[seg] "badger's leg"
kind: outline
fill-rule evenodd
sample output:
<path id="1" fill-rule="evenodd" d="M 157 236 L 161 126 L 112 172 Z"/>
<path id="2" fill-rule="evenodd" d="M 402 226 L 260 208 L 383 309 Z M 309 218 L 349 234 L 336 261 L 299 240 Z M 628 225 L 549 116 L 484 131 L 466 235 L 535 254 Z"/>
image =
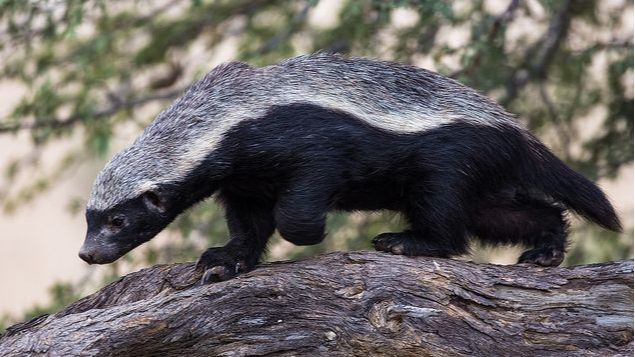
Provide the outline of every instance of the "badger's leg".
<path id="1" fill-rule="evenodd" d="M 330 176 L 323 174 L 318 177 L 312 172 L 305 175 L 298 175 L 279 196 L 274 211 L 276 227 L 281 236 L 286 240 L 297 245 L 312 245 L 320 243 L 325 238 L 325 224 L 332 187 L 327 180 Z"/>
<path id="2" fill-rule="evenodd" d="M 478 209 L 468 228 L 475 235 L 484 242 L 491 244 L 522 244 L 533 248 L 524 252 L 519 259 L 518 263 L 530 263 L 545 266 L 559 266 L 564 259 L 567 245 L 567 237 L 568 223 L 565 217 L 564 209 L 544 201 L 522 198 L 516 198 L 510 202 L 499 202 L 495 204 L 482 206 Z"/>
<path id="3" fill-rule="evenodd" d="M 235 195 L 225 192 L 221 192 L 219 199 L 225 207 L 225 213 L 230 239 L 226 246 L 209 248 L 199 259 L 197 263 L 197 269 L 205 269 L 202 279 L 203 284 L 230 279 L 239 273 L 251 270 L 258 262 L 266 247 L 267 241 L 273 233 L 275 226 L 272 212 L 273 208 L 273 203 L 266 200 L 259 200 Z"/>
<path id="4" fill-rule="evenodd" d="M 396 233 L 383 233 L 374 238 L 372 242 L 375 249 L 401 255 L 438 257 L 443 258 L 465 254 L 468 247 L 465 227 L 461 208 L 462 206 L 457 184 L 453 187 L 444 187 L 452 184 L 452 180 L 437 180 L 426 187 L 416 187 L 408 193 L 409 200 L 403 213 L 409 221 L 411 228 L 407 231 Z"/>

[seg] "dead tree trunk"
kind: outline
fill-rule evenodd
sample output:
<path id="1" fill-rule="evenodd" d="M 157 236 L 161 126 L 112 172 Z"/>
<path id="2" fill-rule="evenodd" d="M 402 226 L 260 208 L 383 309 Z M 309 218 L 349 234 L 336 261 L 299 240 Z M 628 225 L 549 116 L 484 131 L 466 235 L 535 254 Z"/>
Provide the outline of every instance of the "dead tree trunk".
<path id="1" fill-rule="evenodd" d="M 633 355 L 633 260 L 568 268 L 543 268 L 531 266 L 496 266 L 441 259 L 414 258 L 378 253 L 354 252 L 329 254 L 294 262 L 264 264 L 253 271 L 230 281 L 204 286 L 195 286 L 199 277 L 191 263 L 152 267 L 129 275 L 58 313 L 12 327 L 0 338 L 0 356 L 46 355 L 53 356 L 442 356 L 597 356 Z"/>

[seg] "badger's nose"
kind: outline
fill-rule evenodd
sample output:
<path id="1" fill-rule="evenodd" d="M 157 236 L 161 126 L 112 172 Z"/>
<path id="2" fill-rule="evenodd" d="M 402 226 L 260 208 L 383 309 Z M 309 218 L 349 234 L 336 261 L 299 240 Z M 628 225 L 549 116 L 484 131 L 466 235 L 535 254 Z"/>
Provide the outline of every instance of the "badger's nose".
<path id="1" fill-rule="evenodd" d="M 86 250 L 84 246 L 83 245 L 78 254 L 80 258 L 89 264 L 94 264 L 94 258 L 92 253 Z"/>

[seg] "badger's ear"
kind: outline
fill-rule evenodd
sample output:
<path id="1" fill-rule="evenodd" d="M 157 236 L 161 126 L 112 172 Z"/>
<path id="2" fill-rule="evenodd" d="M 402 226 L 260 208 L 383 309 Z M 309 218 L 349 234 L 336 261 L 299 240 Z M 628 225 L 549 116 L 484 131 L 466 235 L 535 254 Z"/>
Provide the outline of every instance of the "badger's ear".
<path id="1" fill-rule="evenodd" d="M 161 213 L 165 211 L 165 204 L 158 192 L 150 190 L 142 194 L 142 199 L 145 205 L 150 209 Z"/>

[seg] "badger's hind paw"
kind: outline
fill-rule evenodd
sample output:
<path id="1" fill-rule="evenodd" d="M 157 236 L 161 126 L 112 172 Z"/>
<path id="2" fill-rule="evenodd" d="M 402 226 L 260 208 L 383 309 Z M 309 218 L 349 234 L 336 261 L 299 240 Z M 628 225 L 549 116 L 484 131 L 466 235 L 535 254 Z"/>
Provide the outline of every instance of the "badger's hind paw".
<path id="1" fill-rule="evenodd" d="M 565 252 L 563 249 L 555 247 L 541 247 L 526 251 L 519 257 L 518 263 L 527 263 L 534 264 L 547 267 L 555 267 L 560 265 L 563 261 L 565 256 Z"/>
<path id="2" fill-rule="evenodd" d="M 427 241 L 416 233 L 411 231 L 404 231 L 406 232 L 392 233 L 383 233 L 375 237 L 372 241 L 374 248 L 378 251 L 390 252 L 397 255 L 416 256 L 423 256 L 445 258 L 451 255 L 442 245 L 436 245 L 432 242 Z"/>
<path id="3" fill-rule="evenodd" d="M 201 284 L 207 284 L 215 282 L 225 281 L 230 279 L 241 273 L 249 271 L 250 269 L 244 260 L 236 257 L 231 254 L 223 247 L 216 247 L 214 248 L 210 248 L 201 255 L 196 265 L 196 270 L 204 270 L 201 280 Z"/>

